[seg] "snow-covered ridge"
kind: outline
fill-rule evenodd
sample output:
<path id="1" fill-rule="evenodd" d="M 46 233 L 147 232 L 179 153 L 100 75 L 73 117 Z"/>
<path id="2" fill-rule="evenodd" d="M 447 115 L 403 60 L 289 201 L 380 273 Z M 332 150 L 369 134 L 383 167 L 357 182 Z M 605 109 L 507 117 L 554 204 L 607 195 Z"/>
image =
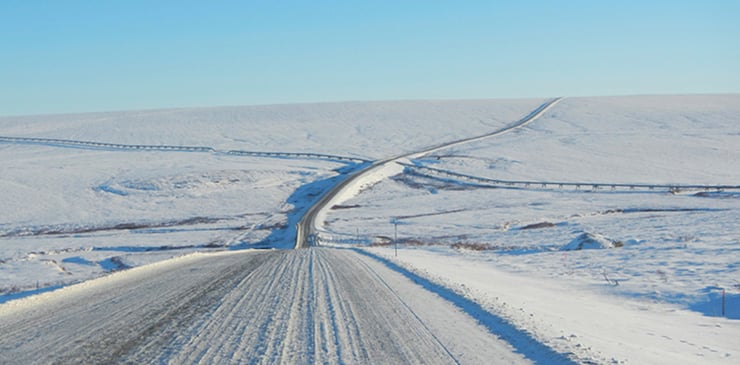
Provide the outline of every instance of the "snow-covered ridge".
<path id="1" fill-rule="evenodd" d="M 511 122 L 539 104 L 540 100 L 482 100 L 453 102 L 443 101 L 348 103 L 164 110 L 16 117 L 0 117 L 0 127 L 6 137 L 0 139 L 0 197 L 4 203 L 0 213 L 0 231 L 4 234 L 0 260 L 1 293 L 42 289 L 83 280 L 123 267 L 130 267 L 205 248 L 264 246 L 291 247 L 292 218 L 334 178 L 373 157 L 406 151 L 452 137 L 472 135 L 482 127 L 489 129 Z M 428 129 L 428 133 L 419 136 L 419 129 Z"/>
<path id="2" fill-rule="evenodd" d="M 575 271 L 561 267 L 563 256 L 578 256 L 577 280 L 596 284 L 605 282 L 604 273 L 622 283 L 615 291 L 639 298 L 671 303 L 709 315 L 721 315 L 720 298 L 723 288 L 731 302 L 740 297 L 736 256 L 731 254 L 737 245 L 738 187 L 740 168 L 739 95 L 618 97 L 602 98 L 567 98 L 531 125 L 495 139 L 460 145 L 405 163 L 405 171 L 348 200 L 326 217 L 327 238 L 335 242 L 374 242 L 382 245 L 392 240 L 397 226 L 400 243 L 436 249 L 467 247 L 484 250 L 497 265 L 526 273 L 534 267 L 548 277 L 570 277 Z M 624 243 L 622 248 L 591 253 L 561 254 L 559 249 L 584 233 L 607 236 Z M 655 274 L 664 279 L 657 283 L 652 280 Z M 725 315 L 735 319 L 737 315 L 727 310 Z"/>
<path id="3" fill-rule="evenodd" d="M 440 149 L 428 156 L 417 156 L 378 175 L 375 182 L 350 191 L 321 218 L 325 231 L 339 243 L 360 242 L 384 245 L 392 241 L 397 227 L 402 264 L 506 315 L 513 323 L 555 347 L 579 352 L 579 358 L 650 363 L 664 355 L 691 363 L 735 363 L 738 355 L 729 340 L 739 337 L 738 243 L 739 195 L 734 191 L 689 193 L 611 188 L 610 182 L 656 186 L 736 186 L 740 181 L 740 95 L 566 98 L 529 125 L 508 134 Z M 0 232 L 30 232 L 0 236 L 0 279 L 5 293 L 56 287 L 196 251 L 261 246 L 292 247 L 291 227 L 298 213 L 358 164 L 338 159 L 288 158 L 231 155 L 217 151 L 285 151 L 373 160 L 402 155 L 451 140 L 462 140 L 505 127 L 540 106 L 544 100 L 359 103 L 228 108 L 0 118 L 0 127 L 7 136 L 145 146 L 208 146 L 209 152 L 143 150 L 136 153 L 103 148 L 59 148 L 37 143 L 0 143 Z M 584 189 L 539 188 L 517 189 L 471 186 L 476 181 L 584 183 Z M 594 250 L 560 251 L 569 243 L 588 234 L 614 242 Z M 542 298 L 564 295 L 559 305 L 546 308 L 519 294 L 525 286 Z M 596 319 L 612 315 L 630 317 L 617 332 Z M 577 305 L 585 305 L 590 316 L 581 318 Z M 610 184 L 594 193 L 593 184 Z M 563 334 L 547 330 L 561 327 Z"/>
<path id="4" fill-rule="evenodd" d="M 443 140 L 460 139 L 478 134 L 481 129 L 490 130 L 520 118 L 542 103 L 540 99 L 516 100 L 407 101 L 385 102 L 358 102 L 181 109 L 12 117 L 0 117 L 0 129 L 5 136 L 92 141 L 103 141 L 116 144 L 194 146 L 207 146 L 220 150 L 308 152 L 344 156 L 351 156 L 374 160 L 436 144 Z"/>
<path id="5" fill-rule="evenodd" d="M 346 180 L 332 188 L 327 195 L 308 211 L 306 215 L 299 224 L 298 233 L 296 239 L 296 248 L 305 246 L 305 242 L 314 236 L 320 244 L 322 227 L 329 209 L 359 194 L 364 190 L 372 188 L 376 184 L 392 176 L 400 174 L 402 166 L 408 165 L 408 159 L 417 159 L 440 150 L 448 149 L 474 142 L 484 140 L 508 133 L 523 127 L 534 121 L 558 103 L 563 98 L 554 98 L 546 101 L 521 118 L 496 130 L 486 132 L 480 135 L 457 140 L 452 140 L 430 147 L 425 148 L 399 156 L 383 159 L 349 176 Z M 332 241 L 331 235 L 327 241 Z"/>

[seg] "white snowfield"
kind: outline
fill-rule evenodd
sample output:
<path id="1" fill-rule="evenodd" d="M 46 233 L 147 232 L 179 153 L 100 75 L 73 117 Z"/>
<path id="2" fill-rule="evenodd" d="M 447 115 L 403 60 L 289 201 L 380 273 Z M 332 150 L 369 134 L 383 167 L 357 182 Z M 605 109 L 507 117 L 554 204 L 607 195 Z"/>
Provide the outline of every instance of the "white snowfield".
<path id="1" fill-rule="evenodd" d="M 0 118 L 0 363 L 158 362 L 163 363 L 531 363 L 737 364 L 740 313 L 739 194 L 738 190 L 662 190 L 529 185 L 492 188 L 476 180 L 585 182 L 590 184 L 739 185 L 740 178 L 740 95 L 565 98 L 520 128 L 489 138 L 473 139 L 506 128 L 543 105 L 547 100 L 495 100 L 351 103 L 241 107 Z M 407 156 L 402 162 L 362 176 L 315 215 L 321 244 L 327 247 L 298 250 L 243 250 L 255 247 L 291 248 L 298 221 L 331 187 L 374 161 L 388 161 L 391 156 Z M 395 227 L 398 234 L 398 257 L 392 248 Z M 595 247 L 589 250 L 565 251 L 567 247 Z"/>
<path id="2" fill-rule="evenodd" d="M 295 248 L 305 247 L 312 240 L 320 241 L 321 227 L 326 219 L 326 215 L 331 208 L 357 195 L 364 190 L 391 177 L 401 173 L 406 162 L 410 159 L 417 159 L 431 154 L 437 151 L 453 148 L 457 146 L 475 142 L 504 134 L 525 126 L 538 118 L 562 99 L 555 98 L 545 102 L 524 117 L 497 130 L 482 135 L 454 141 L 449 141 L 417 151 L 390 158 L 373 163 L 352 174 L 324 194 L 322 198 L 308 210 L 298 224 Z"/>

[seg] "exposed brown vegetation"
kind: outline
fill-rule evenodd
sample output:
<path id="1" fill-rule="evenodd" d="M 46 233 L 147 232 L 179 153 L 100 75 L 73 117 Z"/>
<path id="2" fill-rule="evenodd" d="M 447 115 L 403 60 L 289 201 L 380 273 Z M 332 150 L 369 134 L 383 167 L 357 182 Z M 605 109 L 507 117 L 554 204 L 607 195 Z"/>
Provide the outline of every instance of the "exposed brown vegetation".
<path id="1" fill-rule="evenodd" d="M 354 204 L 356 205 L 335 205 L 330 208 L 333 210 L 346 209 L 350 209 L 362 207 L 359 205 Z"/>
<path id="2" fill-rule="evenodd" d="M 531 224 L 521 227 L 520 230 L 538 229 L 545 228 L 549 228 L 554 227 L 557 225 L 556 224 L 549 222 L 541 222 L 537 223 Z"/>
<path id="3" fill-rule="evenodd" d="M 490 250 L 494 248 L 489 244 L 481 243 L 479 243 L 455 242 L 457 243 L 453 243 L 450 247 L 454 249 L 463 249 L 475 251 L 481 251 Z"/>

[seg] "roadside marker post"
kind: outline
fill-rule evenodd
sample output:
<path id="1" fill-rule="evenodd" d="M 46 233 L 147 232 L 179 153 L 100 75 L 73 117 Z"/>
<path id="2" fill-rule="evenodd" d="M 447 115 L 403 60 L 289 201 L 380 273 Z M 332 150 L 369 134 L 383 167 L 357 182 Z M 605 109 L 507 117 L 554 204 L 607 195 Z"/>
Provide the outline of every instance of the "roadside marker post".
<path id="1" fill-rule="evenodd" d="M 397 247 L 398 240 L 397 237 L 397 231 L 398 221 L 395 217 L 391 219 L 391 222 L 394 226 L 394 256 L 397 257 L 397 252 L 398 254 Z"/>
<path id="2" fill-rule="evenodd" d="M 397 257 L 397 252 L 398 254 L 397 247 L 398 242 L 397 237 L 397 225 L 398 225 L 397 221 L 394 220 L 394 245 L 395 257 Z"/>

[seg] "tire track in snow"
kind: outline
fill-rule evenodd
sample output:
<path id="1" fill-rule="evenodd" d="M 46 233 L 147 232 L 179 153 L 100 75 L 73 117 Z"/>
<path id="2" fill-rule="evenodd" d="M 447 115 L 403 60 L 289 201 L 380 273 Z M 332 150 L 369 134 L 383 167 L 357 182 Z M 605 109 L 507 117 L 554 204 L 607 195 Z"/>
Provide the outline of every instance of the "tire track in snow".
<path id="1" fill-rule="evenodd" d="M 351 251 L 326 248 L 311 248 L 307 250 L 232 252 L 185 260 L 179 265 L 135 269 L 85 284 L 90 286 L 77 291 L 72 287 L 26 301 L 15 307 L 0 306 L 0 353 L 17 363 L 32 364 L 61 363 L 198 363 L 221 364 L 323 363 L 329 364 L 381 363 L 426 364 L 487 363 L 499 360 L 505 363 L 525 363 L 529 362 L 469 317 L 454 309 L 452 305 L 373 260 Z"/>
<path id="2" fill-rule="evenodd" d="M 0 354 L 23 363 L 251 363 L 325 363 L 330 364 L 373 363 L 434 364 L 527 363 L 531 362 L 452 304 L 372 259 L 350 251 L 322 248 L 310 248 L 306 250 L 238 253 L 227 256 L 205 257 L 174 268 L 146 271 L 133 269 L 116 276 L 117 280 L 67 297 L 64 290 L 44 296 L 41 303 L 10 311 L 0 309 Z M 459 141 L 376 163 L 368 171 L 393 163 L 398 158 L 410 158 L 454 145 L 492 136 L 523 126 L 546 111 L 556 100 L 541 106 L 518 123 L 488 135 Z M 297 231 L 312 234 L 316 213 L 330 205 L 330 196 L 309 210 Z M 349 184 L 344 184 L 326 195 L 336 194 Z"/>
<path id="3" fill-rule="evenodd" d="M 0 353 L 11 354 L 13 359 L 19 363 L 107 363 L 125 358 L 125 354 L 135 349 L 166 348 L 161 346 L 166 338 L 179 331 L 183 325 L 194 318 L 201 317 L 218 298 L 231 288 L 240 275 L 248 275 L 251 268 L 261 265 L 270 255 L 251 255 L 210 258 L 208 268 L 185 266 L 159 271 L 155 277 L 142 274 L 143 270 L 136 270 L 96 281 L 98 283 L 113 282 L 107 285 L 82 292 L 80 296 L 65 296 L 65 290 L 49 294 L 52 300 L 39 302 L 13 315 L 3 314 L 0 318 Z"/>
<path id="4" fill-rule="evenodd" d="M 368 272 L 372 273 L 376 280 L 384 286 L 397 297 L 404 307 L 409 310 L 412 315 L 420 321 L 424 327 L 432 336 L 435 340 L 446 353 L 454 360 L 455 364 L 461 364 L 454 356 L 441 340 L 436 336 L 434 334 L 429 327 L 426 326 L 422 320 L 412 309 L 407 303 L 403 301 L 401 296 L 374 270 L 366 262 L 361 263 L 368 269 Z"/>

